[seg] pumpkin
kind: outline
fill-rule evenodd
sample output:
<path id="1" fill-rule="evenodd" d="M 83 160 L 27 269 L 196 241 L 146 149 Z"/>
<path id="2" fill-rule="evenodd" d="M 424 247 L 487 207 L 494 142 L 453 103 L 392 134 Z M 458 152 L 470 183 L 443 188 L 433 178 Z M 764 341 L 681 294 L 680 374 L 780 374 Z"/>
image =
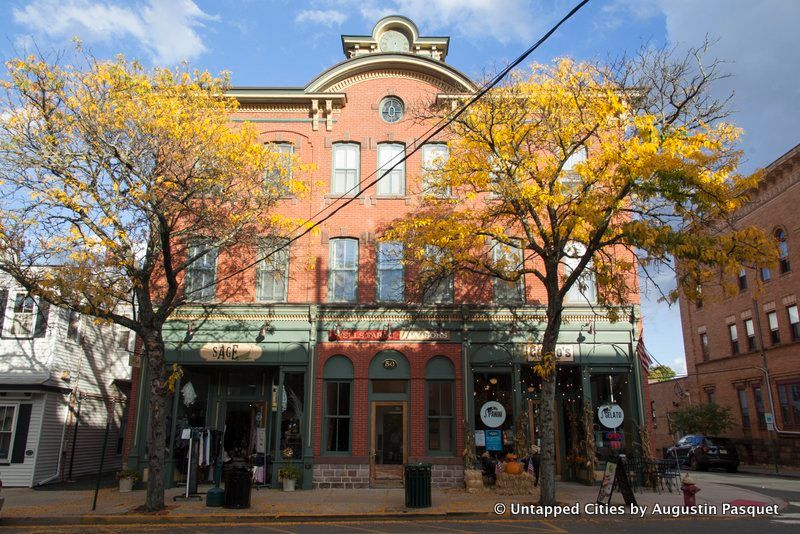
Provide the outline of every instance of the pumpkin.
<path id="1" fill-rule="evenodd" d="M 520 475 L 523 471 L 523 466 L 521 462 L 515 461 L 510 461 L 506 463 L 505 469 L 506 473 L 513 475 Z"/>

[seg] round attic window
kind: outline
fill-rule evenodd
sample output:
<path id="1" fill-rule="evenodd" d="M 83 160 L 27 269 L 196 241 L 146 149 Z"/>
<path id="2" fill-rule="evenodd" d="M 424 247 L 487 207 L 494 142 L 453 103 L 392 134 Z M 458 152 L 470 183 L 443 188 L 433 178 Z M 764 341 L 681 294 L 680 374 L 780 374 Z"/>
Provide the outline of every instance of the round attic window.
<path id="1" fill-rule="evenodd" d="M 382 100 L 379 107 L 381 116 L 383 120 L 389 123 L 396 123 L 403 117 L 404 111 L 404 104 L 399 98 L 392 96 L 393 97 L 388 97 Z"/>

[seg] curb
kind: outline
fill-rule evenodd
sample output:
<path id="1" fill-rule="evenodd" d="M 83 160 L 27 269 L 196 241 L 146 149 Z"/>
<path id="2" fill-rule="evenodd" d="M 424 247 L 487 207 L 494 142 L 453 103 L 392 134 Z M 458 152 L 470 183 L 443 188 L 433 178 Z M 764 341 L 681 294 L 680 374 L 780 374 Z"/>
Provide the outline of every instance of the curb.
<path id="1" fill-rule="evenodd" d="M 114 525 L 140 524 L 212 523 L 216 524 L 239 523 L 267 523 L 272 521 L 306 523 L 400 520 L 412 521 L 464 517 L 499 517 L 494 514 L 471 511 L 467 512 L 414 512 L 392 513 L 340 514 L 317 515 L 311 516 L 274 513 L 270 514 L 238 514 L 234 515 L 212 514 L 140 514 L 92 515 L 45 517 L 5 517 L 0 520 L 0 526 Z"/>

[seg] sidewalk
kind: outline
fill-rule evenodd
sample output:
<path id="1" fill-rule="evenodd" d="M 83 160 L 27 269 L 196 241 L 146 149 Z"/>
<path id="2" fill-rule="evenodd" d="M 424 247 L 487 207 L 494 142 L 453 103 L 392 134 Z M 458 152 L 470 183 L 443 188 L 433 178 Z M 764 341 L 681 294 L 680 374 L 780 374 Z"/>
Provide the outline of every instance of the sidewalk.
<path id="1" fill-rule="evenodd" d="M 791 466 L 779 465 L 777 474 L 774 465 L 750 465 L 740 464 L 739 468 L 739 472 L 745 474 L 755 474 L 765 476 L 771 476 L 791 478 L 800 478 L 800 469 Z"/>
<path id="2" fill-rule="evenodd" d="M 339 520 L 356 518 L 363 520 L 459 516 L 476 516 L 497 517 L 494 507 L 497 502 L 505 505 L 505 517 L 509 517 L 514 503 L 534 505 L 538 502 L 539 493 L 523 496 L 503 496 L 488 490 L 472 495 L 460 489 L 433 490 L 431 508 L 409 509 L 404 506 L 404 489 L 319 490 L 288 492 L 265 489 L 251 491 L 251 508 L 242 510 L 206 507 L 204 495 L 202 501 L 173 501 L 173 497 L 182 493 L 180 488 L 168 489 L 166 495 L 167 509 L 157 514 L 148 514 L 135 511 L 145 500 L 145 491 L 121 494 L 114 488 L 101 488 L 96 512 L 91 511 L 94 490 L 83 489 L 48 491 L 19 488 L 6 488 L 1 491 L 6 500 L 2 515 L 2 525 L 114 524 L 186 522 L 221 523 L 245 520 L 255 522 L 275 520 Z M 754 504 L 786 506 L 785 502 L 755 492 L 718 484 L 705 483 L 697 497 L 697 503 L 721 507 L 722 503 Z M 570 483 L 557 483 L 557 501 L 563 505 L 587 504 L 596 502 L 599 487 Z M 681 493 L 655 493 L 650 491 L 635 493 L 639 506 L 675 506 L 684 504 Z M 625 504 L 621 495 L 615 492 L 611 505 Z M 525 515 L 525 519 L 536 519 L 530 515 Z"/>

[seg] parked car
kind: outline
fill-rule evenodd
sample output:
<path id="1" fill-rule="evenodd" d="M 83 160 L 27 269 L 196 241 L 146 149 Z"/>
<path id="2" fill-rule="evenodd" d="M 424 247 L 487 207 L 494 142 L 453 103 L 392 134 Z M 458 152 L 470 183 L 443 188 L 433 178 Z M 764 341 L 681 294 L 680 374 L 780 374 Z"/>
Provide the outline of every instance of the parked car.
<path id="1" fill-rule="evenodd" d="M 711 468 L 718 467 L 724 468 L 731 473 L 737 472 L 740 461 L 735 445 L 729 438 L 713 436 L 705 436 L 701 434 L 693 434 L 682 437 L 675 446 L 668 448 L 665 454 L 666 458 L 677 458 L 680 463 L 688 466 L 694 470 L 706 471 Z"/>

